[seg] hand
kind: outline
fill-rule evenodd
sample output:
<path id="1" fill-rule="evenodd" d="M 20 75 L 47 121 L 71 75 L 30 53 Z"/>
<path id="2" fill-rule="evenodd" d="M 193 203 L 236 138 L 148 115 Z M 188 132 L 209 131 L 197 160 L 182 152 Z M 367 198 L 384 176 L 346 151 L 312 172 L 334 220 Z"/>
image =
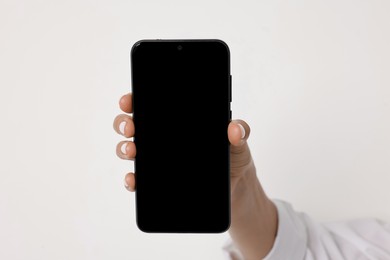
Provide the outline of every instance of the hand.
<path id="1" fill-rule="evenodd" d="M 234 242 L 246 259 L 250 260 L 255 259 L 262 259 L 271 249 L 275 239 L 277 227 L 277 212 L 275 207 L 271 200 L 267 197 L 261 186 L 256 174 L 256 170 L 253 162 L 247 142 L 250 132 L 250 127 L 244 120 L 232 120 L 228 126 L 228 138 L 231 145 L 230 154 L 231 199 L 231 224 L 229 232 Z M 122 96 L 119 102 L 120 109 L 127 114 L 121 114 L 116 117 L 114 121 L 114 128 L 117 133 L 129 138 L 134 137 L 135 129 L 132 117 L 128 114 L 132 113 L 132 97 L 130 93 Z M 117 145 L 116 152 L 119 158 L 127 160 L 134 160 L 136 153 L 136 146 L 131 140 L 122 141 Z M 126 173 L 124 182 L 126 188 L 130 191 L 135 191 L 136 187 L 134 173 Z"/>
<path id="2" fill-rule="evenodd" d="M 233 120 L 229 125 L 227 130 L 229 140 L 232 145 L 230 155 L 231 183 L 231 192 L 234 194 L 235 187 L 245 172 L 245 169 L 252 165 L 252 159 L 246 144 L 246 141 L 250 133 L 250 128 L 247 123 L 242 120 Z M 122 135 L 127 138 L 133 137 L 135 130 L 134 124 L 132 118 L 129 114 L 132 114 L 132 98 L 131 94 L 126 94 L 120 99 L 119 104 L 121 110 L 127 114 L 121 114 L 116 117 L 114 121 L 114 128 L 117 133 Z M 126 141 L 122 141 L 117 145 L 116 152 L 119 158 L 127 160 L 134 160 L 136 153 L 136 148 L 134 143 L 127 139 Z M 124 180 L 125 187 L 130 191 L 135 191 L 136 184 L 135 182 L 134 173 L 127 173 Z"/>

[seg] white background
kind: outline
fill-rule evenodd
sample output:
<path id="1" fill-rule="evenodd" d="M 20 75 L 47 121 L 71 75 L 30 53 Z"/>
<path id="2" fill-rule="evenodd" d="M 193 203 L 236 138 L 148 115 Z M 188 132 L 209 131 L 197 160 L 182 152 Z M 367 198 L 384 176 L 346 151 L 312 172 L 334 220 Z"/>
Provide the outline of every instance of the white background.
<path id="1" fill-rule="evenodd" d="M 131 45 L 139 39 L 172 38 L 220 38 L 230 46 L 233 78 L 233 117 L 245 119 L 252 126 L 252 134 L 249 140 L 260 178 L 269 196 L 292 202 L 295 208 L 306 212 L 319 221 L 340 220 L 359 217 L 376 217 L 390 222 L 390 3 L 386 1 L 209 1 L 106 1 L 80 0 L 54 1 L 50 0 L 22 1 L 0 0 L 0 11 L 0 259 L 92 259 L 96 260 L 111 259 L 222 259 L 221 246 L 228 237 L 227 233 L 215 235 L 150 235 L 138 231 L 135 223 L 134 196 L 123 188 L 123 175 L 133 168 L 132 162 L 118 160 L 115 154 L 115 146 L 122 138 L 113 132 L 112 121 L 120 111 L 117 104 L 120 96 L 130 91 L 130 71 L 129 56 Z"/>

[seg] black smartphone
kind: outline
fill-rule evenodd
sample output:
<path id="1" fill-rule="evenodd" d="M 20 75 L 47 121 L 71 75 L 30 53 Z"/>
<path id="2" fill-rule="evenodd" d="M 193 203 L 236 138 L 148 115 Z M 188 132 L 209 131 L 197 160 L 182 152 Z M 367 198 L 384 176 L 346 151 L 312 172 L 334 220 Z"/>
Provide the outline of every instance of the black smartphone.
<path id="1" fill-rule="evenodd" d="M 230 227 L 230 181 L 229 144 L 227 131 L 231 116 L 230 104 L 231 96 L 230 52 L 226 43 L 218 39 L 199 39 L 167 40 L 142 40 L 135 43 L 131 51 L 131 63 L 133 110 L 133 119 L 135 127 L 134 142 L 136 146 L 135 168 L 136 190 L 136 218 L 139 229 L 145 232 L 158 233 L 223 233 Z"/>

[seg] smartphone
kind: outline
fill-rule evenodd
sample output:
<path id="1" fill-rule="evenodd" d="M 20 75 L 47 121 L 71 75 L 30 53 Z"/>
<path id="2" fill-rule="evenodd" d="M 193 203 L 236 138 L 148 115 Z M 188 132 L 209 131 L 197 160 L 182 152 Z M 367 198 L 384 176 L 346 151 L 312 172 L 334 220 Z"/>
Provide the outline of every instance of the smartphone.
<path id="1" fill-rule="evenodd" d="M 142 40 L 135 43 L 131 50 L 131 68 L 133 108 L 133 119 L 135 127 L 134 142 L 136 146 L 136 154 L 134 163 L 136 184 L 136 217 L 138 229 L 150 233 L 223 233 L 230 227 L 230 179 L 229 144 L 227 131 L 231 116 L 230 104 L 231 97 L 230 53 L 227 43 L 218 39 L 198 39 L 162 40 Z"/>

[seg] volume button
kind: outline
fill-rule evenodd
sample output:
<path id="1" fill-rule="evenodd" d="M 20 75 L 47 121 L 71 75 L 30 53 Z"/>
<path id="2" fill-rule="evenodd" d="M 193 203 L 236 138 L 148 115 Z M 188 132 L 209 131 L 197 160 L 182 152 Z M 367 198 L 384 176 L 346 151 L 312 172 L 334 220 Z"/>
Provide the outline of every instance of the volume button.
<path id="1" fill-rule="evenodd" d="M 230 75 L 229 78 L 229 102 L 232 102 L 232 75 Z"/>

